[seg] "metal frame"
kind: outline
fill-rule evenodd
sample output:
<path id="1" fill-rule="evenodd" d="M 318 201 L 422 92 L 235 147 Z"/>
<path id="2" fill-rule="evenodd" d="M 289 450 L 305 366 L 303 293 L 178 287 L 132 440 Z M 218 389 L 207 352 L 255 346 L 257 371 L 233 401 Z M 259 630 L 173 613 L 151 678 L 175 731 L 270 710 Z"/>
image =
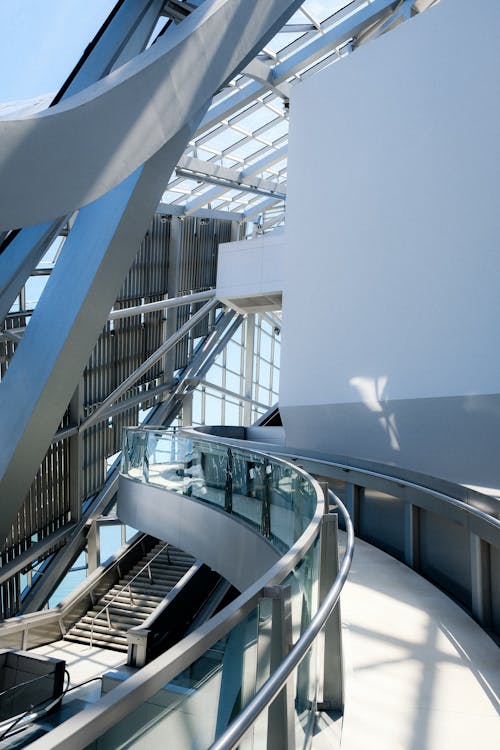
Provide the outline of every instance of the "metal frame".
<path id="1" fill-rule="evenodd" d="M 94 616 L 91 623 L 90 641 L 89 645 L 91 648 L 93 644 L 94 628 L 95 622 L 103 612 L 106 612 L 106 616 L 108 627 L 112 631 L 112 625 L 109 611 L 109 607 L 127 588 L 129 593 L 130 602 L 132 606 L 135 606 L 134 599 L 131 586 L 138 577 L 147 569 L 150 583 L 153 584 L 153 577 L 151 571 L 151 564 L 159 555 L 163 553 L 166 548 L 167 552 L 168 560 L 170 564 L 170 557 L 168 551 L 169 544 L 165 543 L 155 555 L 145 564 L 141 568 L 131 579 L 120 587 L 117 592 Z"/>
<path id="2" fill-rule="evenodd" d="M 355 0 L 347 3 L 332 15 L 322 20 L 315 17 L 304 2 L 298 11 L 308 23 L 289 23 L 280 32 L 291 34 L 293 41 L 278 50 L 269 44 L 227 88 L 219 93 L 185 152 L 178 169 L 167 186 L 164 201 L 178 207 L 186 215 L 203 208 L 240 213 L 246 222 L 260 215 L 263 229 L 267 231 L 283 222 L 285 197 L 275 195 L 262 202 L 258 184 L 248 185 L 245 180 L 249 177 L 273 180 L 273 189 L 285 194 L 287 176 L 288 98 L 295 82 L 340 59 L 361 44 L 430 7 L 436 0 Z M 231 183 L 210 188 L 217 172 L 232 174 Z M 280 124 L 283 131 L 278 137 L 268 136 Z M 195 162 L 198 168 L 190 175 L 185 166 Z"/>
<path id="3" fill-rule="evenodd" d="M 316 505 L 314 516 L 303 533 L 284 555 L 260 578 L 230 604 L 204 624 L 187 636 L 183 640 L 143 668 L 101 699 L 100 703 L 79 713 L 49 733 L 32 744 L 33 750 L 58 750 L 67 747 L 69 742 L 74 750 L 85 747 L 108 729 L 154 694 L 246 617 L 265 595 L 269 587 L 281 583 L 313 544 L 319 532 L 324 511 L 324 494 L 317 482 L 301 469 L 280 458 L 274 458 L 275 462 L 291 469 L 308 480 L 315 487 Z M 349 563 L 342 565 L 342 585 L 347 575 Z M 325 601 L 320 609 L 324 611 L 331 600 Z M 302 637 L 294 649 L 303 641 Z M 260 454 L 267 459 L 267 454 Z M 217 441 L 223 444 L 227 441 Z"/>

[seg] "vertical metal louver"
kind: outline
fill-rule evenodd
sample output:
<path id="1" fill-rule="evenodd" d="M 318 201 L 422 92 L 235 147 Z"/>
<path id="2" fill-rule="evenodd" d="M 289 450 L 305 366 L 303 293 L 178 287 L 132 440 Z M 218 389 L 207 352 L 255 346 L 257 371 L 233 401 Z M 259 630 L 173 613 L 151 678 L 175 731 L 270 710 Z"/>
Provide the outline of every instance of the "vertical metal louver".
<path id="1" fill-rule="evenodd" d="M 118 294 L 114 309 L 125 308 L 214 287 L 216 280 L 218 243 L 230 241 L 232 224 L 228 221 L 155 216 Z M 79 402 L 83 419 L 98 405 L 165 340 L 169 330 L 176 330 L 198 307 L 183 306 L 169 311 L 168 329 L 164 310 L 107 322 L 91 354 L 79 387 Z M 2 566 L 71 520 L 70 471 L 76 471 L 70 460 L 74 444 L 70 438 L 66 437 L 52 443 L 43 460 L 9 536 L 1 561 Z M 148 400 L 147 392 L 171 378 L 171 370 L 185 367 L 191 356 L 194 340 L 208 333 L 208 321 L 204 320 L 192 330 L 178 346 L 170 359 L 157 362 L 121 399 L 144 393 L 141 402 L 89 428 L 81 437 L 80 483 L 81 502 L 92 496 L 101 489 L 106 477 L 106 460 L 120 450 L 122 427 L 138 424 L 139 408 L 148 409 L 153 403 L 153 397 Z M 14 333 L 0 340 L 0 380 L 5 373 L 17 346 L 16 332 L 25 329 L 30 312 L 9 314 L 3 328 Z M 10 617 L 18 611 L 21 593 L 21 574 L 17 574 L 0 586 L 0 619 Z M 68 409 L 61 423 L 61 428 L 70 427 L 72 420 Z M 53 550 L 43 553 L 48 556 Z"/>

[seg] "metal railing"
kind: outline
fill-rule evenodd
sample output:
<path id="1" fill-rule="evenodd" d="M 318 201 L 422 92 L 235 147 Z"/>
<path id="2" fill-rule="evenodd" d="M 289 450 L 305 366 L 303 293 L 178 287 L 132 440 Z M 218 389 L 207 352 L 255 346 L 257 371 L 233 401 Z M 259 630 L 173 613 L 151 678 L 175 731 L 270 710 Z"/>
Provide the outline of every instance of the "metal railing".
<path id="1" fill-rule="evenodd" d="M 217 643 L 253 614 L 264 599 L 274 598 L 289 587 L 282 585 L 290 574 L 297 569 L 308 553 L 320 548 L 313 547 L 316 542 L 319 546 L 325 515 L 325 503 L 324 492 L 318 483 L 303 470 L 281 459 L 275 459 L 261 452 L 247 451 L 248 459 L 253 462 L 258 458 L 286 471 L 308 486 L 309 496 L 313 503 L 304 507 L 305 519 L 287 550 L 268 570 L 232 602 L 177 644 L 148 664 L 104 697 L 90 709 L 83 711 L 57 727 L 45 737 L 33 742 L 33 750 L 66 748 L 70 745 L 75 750 L 86 747 L 100 736 L 104 743 L 112 747 L 112 741 L 104 735 L 108 730 L 112 732 L 130 718 L 134 711 L 154 696 Z M 350 548 L 341 570 L 335 578 L 333 597 L 335 601 L 346 576 L 352 552 Z M 273 614 L 273 627 L 279 631 L 283 623 L 280 617 L 275 619 Z M 145 488 L 144 481 L 130 478 L 139 487 Z M 340 512 L 346 515 L 345 522 L 349 523 L 344 507 L 339 504 Z M 225 512 L 214 508 L 214 513 Z M 328 602 L 321 611 L 325 613 Z M 311 618 L 316 610 L 311 611 Z"/>
<path id="2" fill-rule="evenodd" d="M 51 642 L 64 636 L 69 628 L 78 621 L 84 608 L 88 610 L 96 601 L 93 594 L 99 586 L 105 586 L 109 589 L 120 577 L 118 571 L 120 567 L 130 556 L 140 555 L 139 560 L 145 555 L 144 540 L 146 535 L 138 533 L 134 536 L 133 540 L 115 554 L 108 563 L 106 567 L 101 566 L 80 583 L 61 603 L 51 608 L 25 614 L 0 622 L 0 641 L 4 647 L 18 648 L 26 650 Z M 136 560 L 132 563 L 127 563 L 131 568 Z"/>
<path id="3" fill-rule="evenodd" d="M 131 586 L 142 573 L 147 569 L 150 583 L 153 584 L 153 577 L 151 571 L 151 563 L 167 549 L 167 560 L 170 564 L 170 555 L 168 549 L 169 546 L 167 542 L 161 548 L 133 577 L 131 580 L 123 584 L 109 602 L 106 603 L 93 618 L 91 624 L 90 643 L 90 647 L 92 647 L 93 643 L 95 621 L 100 617 L 103 612 L 105 612 L 109 630 L 113 628 L 109 612 L 109 608 L 117 598 L 123 595 L 123 593 L 128 587 L 130 600 L 132 606 L 135 606 L 132 589 Z"/>
<path id="4" fill-rule="evenodd" d="M 275 445 L 272 453 L 296 462 L 312 474 L 327 477 L 336 483 L 337 492 L 345 491 L 345 502 L 357 536 L 393 555 L 438 586 L 468 611 L 477 622 L 496 639 L 500 634 L 500 594 L 495 582 L 495 566 L 500 554 L 500 502 L 498 498 L 450 481 L 402 468 L 345 456 L 330 457 L 296 449 L 292 453 L 284 446 Z M 185 434 L 202 436 L 205 441 L 219 440 L 216 427 L 210 435 L 197 428 L 183 429 Z M 259 447 L 259 443 L 237 437 L 225 441 L 236 448 L 242 444 L 250 449 Z M 432 532 L 433 526 L 434 513 L 441 521 L 439 544 Z M 381 512 L 379 521 L 371 509 L 376 501 Z M 400 532 L 397 540 L 390 530 L 395 524 Z M 383 494 L 388 496 L 384 506 Z M 453 556 L 458 547 L 460 554 Z"/>
<path id="5" fill-rule="evenodd" d="M 239 741 L 255 722 L 260 715 L 273 701 L 284 688 L 293 671 L 298 667 L 311 648 L 315 640 L 328 621 L 338 603 L 341 591 L 347 578 L 351 564 L 354 550 L 354 530 L 346 508 L 330 489 L 328 494 L 341 511 L 346 525 L 347 539 L 346 547 L 339 572 L 332 586 L 309 625 L 289 653 L 256 694 L 219 739 L 211 745 L 210 750 L 230 750 L 236 746 Z"/>

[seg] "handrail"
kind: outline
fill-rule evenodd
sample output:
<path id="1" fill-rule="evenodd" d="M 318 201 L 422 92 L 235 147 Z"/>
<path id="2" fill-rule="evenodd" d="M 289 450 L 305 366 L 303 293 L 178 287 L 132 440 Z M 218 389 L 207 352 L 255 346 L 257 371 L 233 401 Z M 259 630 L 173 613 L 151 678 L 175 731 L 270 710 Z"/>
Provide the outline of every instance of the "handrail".
<path id="1" fill-rule="evenodd" d="M 469 503 L 439 490 L 411 480 L 372 469 L 368 469 L 353 463 L 348 463 L 316 457 L 312 455 L 302 454 L 299 451 L 273 445 L 270 451 L 265 455 L 273 454 L 273 461 L 280 455 L 291 462 L 301 461 L 339 469 L 348 472 L 356 472 L 362 475 L 386 481 L 402 488 L 414 489 L 427 495 L 434 497 L 491 525 L 495 528 L 500 528 L 500 519 Z M 181 433 L 192 439 L 199 439 L 205 441 L 218 443 L 222 442 L 235 447 L 242 447 L 254 451 L 254 442 L 236 438 L 222 438 L 215 434 L 200 432 L 195 428 L 180 428 Z M 493 498 L 485 495 L 485 499 L 493 500 Z M 429 481 L 437 478 L 429 476 Z M 481 495 L 477 491 L 475 495 Z M 274 452 L 278 450 L 278 455 Z"/>
<path id="2" fill-rule="evenodd" d="M 234 747 L 263 711 L 273 700 L 283 688 L 288 678 L 301 662 L 309 650 L 317 636 L 325 625 L 337 604 L 340 594 L 350 569 L 354 548 L 354 529 L 346 508 L 332 491 L 328 490 L 330 496 L 341 511 L 346 525 L 347 537 L 347 543 L 340 568 L 334 583 L 314 616 L 302 635 L 279 666 L 271 675 L 220 738 L 210 746 L 209 750 L 230 750 Z"/>
<path id="3" fill-rule="evenodd" d="M 272 457 L 276 462 L 290 468 L 311 482 L 316 492 L 316 509 L 310 523 L 291 547 L 276 563 L 232 602 L 202 625 L 179 642 L 104 696 L 99 703 L 78 713 L 43 737 L 33 742 L 33 750 L 65 750 L 69 745 L 76 750 L 84 748 L 122 719 L 125 714 L 131 712 L 202 655 L 248 615 L 260 601 L 268 587 L 281 583 L 308 551 L 316 539 L 325 510 L 323 493 L 317 481 L 302 469 L 283 459 Z M 269 458 L 268 454 L 251 449 L 252 454 L 259 454 L 264 458 Z M 219 444 L 227 444 L 224 440 L 219 440 Z"/>
<path id="4" fill-rule="evenodd" d="M 132 541 L 118 550 L 112 557 L 112 562 L 106 568 L 100 566 L 86 578 L 61 602 L 53 607 L 16 616 L 0 622 L 0 638 L 4 640 L 18 635 L 22 638 L 20 646 L 24 649 L 29 648 L 24 639 L 29 639 L 30 631 L 42 625 L 46 628 L 54 624 L 62 636 L 66 631 L 66 619 L 77 602 L 87 596 L 92 597 L 93 590 L 104 576 L 108 575 L 111 570 L 120 566 L 122 554 L 128 555 L 135 549 L 142 546 L 145 535 L 138 532 Z M 45 571 L 41 571 L 40 575 L 45 575 Z"/>
<path id="5" fill-rule="evenodd" d="M 132 595 L 131 585 L 142 573 L 147 567 L 150 582 L 153 583 L 150 567 L 151 563 L 166 549 L 167 549 L 168 562 L 170 563 L 170 556 L 168 550 L 169 543 L 165 543 L 159 551 L 139 570 L 131 580 L 121 586 L 117 593 L 112 598 L 93 618 L 91 623 L 90 644 L 92 648 L 94 631 L 94 625 L 97 618 L 98 618 L 105 610 L 109 629 L 112 629 L 112 626 L 109 613 L 109 607 L 122 593 L 128 586 L 131 604 L 134 605 L 133 594 Z"/>

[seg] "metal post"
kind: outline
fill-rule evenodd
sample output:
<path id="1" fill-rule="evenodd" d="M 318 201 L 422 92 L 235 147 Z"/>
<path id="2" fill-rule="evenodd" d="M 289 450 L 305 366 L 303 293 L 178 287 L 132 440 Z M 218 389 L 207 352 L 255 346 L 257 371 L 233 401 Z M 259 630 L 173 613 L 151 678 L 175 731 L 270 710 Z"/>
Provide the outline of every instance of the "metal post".
<path id="1" fill-rule="evenodd" d="M 246 319 L 245 361 L 244 380 L 244 396 L 247 399 L 244 404 L 244 417 L 243 424 L 248 425 L 252 424 L 252 409 L 253 387 L 254 354 L 255 338 L 255 314 L 249 314 Z"/>
<path id="2" fill-rule="evenodd" d="M 364 492 L 364 488 L 347 481 L 346 486 L 346 503 L 347 509 L 351 517 L 355 535 L 359 535 L 360 506 Z"/>
<path id="3" fill-rule="evenodd" d="M 488 543 L 472 532 L 470 536 L 471 584 L 471 605 L 473 616 L 483 627 L 487 628 L 491 626 L 491 585 L 490 552 Z"/>
<path id="4" fill-rule="evenodd" d="M 192 414 L 193 396 L 193 392 L 186 394 L 183 399 L 182 408 L 182 426 L 192 426 Z"/>
<path id="5" fill-rule="evenodd" d="M 87 559 L 88 573 L 89 575 L 99 567 L 100 563 L 100 544 L 99 527 L 96 520 L 91 525 L 87 537 Z"/>
<path id="6" fill-rule="evenodd" d="M 228 446 L 227 451 L 226 471 L 225 490 L 225 512 L 232 513 L 233 485 L 232 477 L 233 465 L 233 461 L 232 450 Z"/>
<path id="7" fill-rule="evenodd" d="M 270 661 L 270 671 L 272 675 L 290 651 L 292 644 L 291 586 L 273 586 L 264 589 L 264 596 L 272 598 L 272 615 Z M 268 714 L 267 746 L 268 750 L 295 750 L 294 706 L 293 685 L 292 679 L 288 679 L 283 688 L 269 707 Z"/>
<path id="8" fill-rule="evenodd" d="M 318 706 L 319 710 L 342 710 L 344 705 L 343 674 L 341 623 L 340 601 L 326 622 L 318 640 L 319 654 L 319 679 Z M 337 512 L 324 514 L 322 521 L 320 537 L 319 601 L 321 605 L 335 581 L 339 571 L 338 556 L 338 519 Z"/>
<path id="9" fill-rule="evenodd" d="M 178 294 L 179 290 L 180 267 L 182 247 L 182 233 L 183 223 L 181 219 L 172 217 L 170 224 L 170 232 L 168 254 L 168 263 L 167 286 L 168 295 L 171 299 Z M 176 333 L 178 325 L 178 307 L 168 311 L 166 318 L 166 340 Z M 175 370 L 176 346 L 166 354 L 164 360 L 164 374 L 165 380 L 171 378 Z"/>
<path id="10" fill-rule="evenodd" d="M 272 468 L 268 460 L 266 458 L 263 465 L 264 474 L 263 481 L 263 495 L 262 502 L 261 525 L 261 532 L 262 536 L 269 538 L 271 534 L 270 494 L 270 476 Z"/>
<path id="11" fill-rule="evenodd" d="M 419 508 L 411 503 L 405 503 L 404 510 L 404 558 L 407 565 L 418 571 L 419 569 L 419 552 L 420 548 L 419 539 Z"/>
<path id="12" fill-rule="evenodd" d="M 75 521 L 79 521 L 81 517 L 82 481 L 83 451 L 83 436 L 78 432 L 69 438 L 69 480 L 70 508 L 71 520 Z M 83 387 L 83 382 L 81 379 L 69 403 L 69 415 L 71 424 L 80 425 L 83 418 L 83 405 L 82 401 Z"/>

